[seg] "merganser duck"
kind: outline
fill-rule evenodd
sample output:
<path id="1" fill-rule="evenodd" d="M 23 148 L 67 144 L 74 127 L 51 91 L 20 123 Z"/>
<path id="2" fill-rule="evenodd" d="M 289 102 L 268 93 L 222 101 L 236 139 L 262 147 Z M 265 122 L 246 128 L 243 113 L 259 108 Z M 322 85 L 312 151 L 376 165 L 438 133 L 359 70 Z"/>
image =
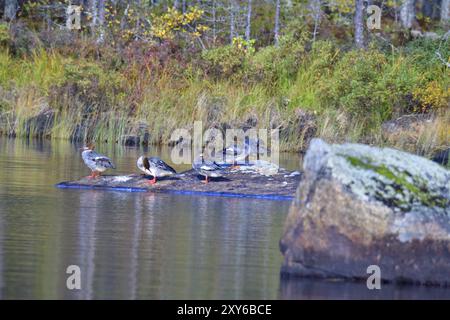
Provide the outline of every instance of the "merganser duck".
<path id="1" fill-rule="evenodd" d="M 163 177 L 172 175 L 177 173 L 175 170 L 158 157 L 150 157 L 140 156 L 137 161 L 137 167 L 146 174 L 153 176 L 153 178 L 150 183 L 155 185 L 157 177 Z"/>
<path id="2" fill-rule="evenodd" d="M 267 149 L 262 145 L 263 143 L 258 139 L 253 139 L 249 138 L 245 140 L 244 145 L 242 148 L 234 144 L 223 149 L 223 155 L 225 158 L 225 163 L 232 163 L 232 168 L 237 168 L 239 167 L 238 163 L 243 161 L 245 162 L 247 158 L 251 155 L 256 155 L 258 160 L 260 154 L 267 154 Z M 229 160 L 232 159 L 232 161 Z"/>
<path id="3" fill-rule="evenodd" d="M 109 158 L 94 151 L 94 145 L 89 145 L 81 148 L 82 152 L 82 158 L 85 164 L 91 169 L 92 173 L 88 178 L 94 178 L 99 177 L 101 173 L 105 171 L 109 168 L 115 169 L 115 166 Z"/>
<path id="4" fill-rule="evenodd" d="M 247 155 L 245 145 L 243 149 L 236 145 L 232 145 L 223 149 L 223 155 L 225 159 L 225 163 L 232 163 L 234 167 L 238 165 L 236 164 L 241 161 L 245 161 L 246 158 L 248 154 Z"/>
<path id="5" fill-rule="evenodd" d="M 201 175 L 205 176 L 205 180 L 201 182 L 206 183 L 208 183 L 209 179 L 207 178 L 212 177 L 219 177 L 223 176 L 224 172 L 223 168 L 218 164 L 214 161 L 205 160 L 203 156 L 203 154 L 200 154 L 198 158 L 199 159 L 195 159 L 192 165 L 192 168 Z"/>

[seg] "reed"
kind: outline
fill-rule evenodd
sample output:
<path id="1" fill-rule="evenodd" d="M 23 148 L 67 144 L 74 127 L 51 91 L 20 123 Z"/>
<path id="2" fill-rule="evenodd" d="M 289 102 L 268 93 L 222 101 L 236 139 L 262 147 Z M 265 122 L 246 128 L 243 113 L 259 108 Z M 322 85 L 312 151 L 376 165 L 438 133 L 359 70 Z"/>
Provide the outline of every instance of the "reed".
<path id="1" fill-rule="evenodd" d="M 420 108 L 420 101 L 445 101 L 445 93 L 429 86 L 432 81 L 444 88 L 449 79 L 440 65 L 422 67 L 422 57 L 399 53 L 389 55 L 379 52 L 356 53 L 352 51 L 345 53 L 326 42 L 315 46 L 310 53 L 303 56 L 296 72 L 278 71 L 269 61 L 265 61 L 272 80 L 268 81 L 260 69 L 252 70 L 251 60 L 242 67 L 241 76 L 216 78 L 197 71 L 194 65 L 186 65 L 184 71 L 173 62 L 157 68 L 137 62 L 119 68 L 85 57 L 71 58 L 54 51 L 37 50 L 27 57 L 12 57 L 8 51 L 0 50 L 0 132 L 22 136 L 47 136 L 53 139 L 65 139 L 105 141 L 113 143 L 120 142 L 125 135 L 142 136 L 145 131 L 149 132 L 151 144 L 168 144 L 173 130 L 180 128 L 191 129 L 194 121 L 202 120 L 205 127 L 214 126 L 223 129 L 230 127 L 280 128 L 281 151 L 305 150 L 311 137 L 318 136 L 330 142 L 360 142 L 391 146 L 427 156 L 448 146 L 449 111 L 443 105 L 435 110 L 427 110 L 435 113 L 432 123 L 412 138 L 389 139 L 382 135 L 381 123 L 406 110 L 405 105 L 414 103 Z M 53 119 L 43 125 L 41 115 L 46 112 Z M 414 89 L 420 93 L 422 88 L 424 93 L 412 99 Z M 349 70 L 346 75 L 350 80 L 342 76 L 343 70 Z M 374 72 L 373 67 L 381 68 Z"/>

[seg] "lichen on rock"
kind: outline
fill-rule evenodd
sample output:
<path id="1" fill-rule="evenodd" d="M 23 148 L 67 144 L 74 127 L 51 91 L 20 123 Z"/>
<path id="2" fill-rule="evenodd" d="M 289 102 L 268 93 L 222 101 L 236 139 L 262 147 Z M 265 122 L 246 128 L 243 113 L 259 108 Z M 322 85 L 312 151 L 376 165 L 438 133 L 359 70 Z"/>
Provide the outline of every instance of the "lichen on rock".
<path id="1" fill-rule="evenodd" d="M 419 282 L 450 283 L 450 172 L 443 167 L 424 158 L 389 148 L 380 148 L 357 144 L 330 145 L 319 139 L 313 139 L 304 160 L 304 177 L 299 187 L 285 226 L 285 233 L 280 244 L 285 260 L 282 271 L 289 274 L 329 276 L 334 277 L 365 278 L 367 266 L 373 264 L 382 265 L 383 278 L 387 280 L 400 279 Z"/>
<path id="2" fill-rule="evenodd" d="M 365 145 L 357 144 L 329 145 L 322 141 L 317 139 L 311 145 L 310 151 L 305 158 L 305 172 L 317 172 L 317 166 L 320 165 L 320 170 L 327 170 L 333 178 L 340 182 L 363 200 L 371 201 L 375 200 L 383 202 L 394 210 L 409 211 L 416 211 L 431 210 L 437 213 L 450 214 L 450 172 L 424 158 L 389 148 L 376 148 Z M 321 163 L 317 161 L 318 155 L 321 155 Z"/>

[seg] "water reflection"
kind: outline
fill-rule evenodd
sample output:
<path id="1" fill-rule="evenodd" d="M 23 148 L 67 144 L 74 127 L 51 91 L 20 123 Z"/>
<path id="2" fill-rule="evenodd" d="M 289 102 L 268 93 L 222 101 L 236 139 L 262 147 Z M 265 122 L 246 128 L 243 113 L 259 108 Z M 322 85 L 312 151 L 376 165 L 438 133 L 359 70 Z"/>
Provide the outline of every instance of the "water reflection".
<path id="1" fill-rule="evenodd" d="M 3 245 L 4 241 L 3 237 L 5 230 L 4 224 L 4 220 L 2 215 L 0 215 L 0 299 L 3 299 L 2 294 L 4 286 L 3 273 L 4 275 L 3 261 L 2 256 L 3 258 Z M 2 205 L 0 201 L 0 212 L 2 212 Z"/>
<path id="2" fill-rule="evenodd" d="M 279 285 L 278 272 L 281 261 L 278 242 L 289 203 L 256 200 L 155 194 L 138 194 L 81 190 L 60 190 L 53 187 L 55 183 L 87 175 L 89 171 L 80 160 L 79 146 L 62 141 L 0 140 L 0 298 L 67 298 L 71 299 L 148 298 L 276 298 Z M 98 145 L 96 149 L 111 156 L 118 166 L 116 173 L 135 172 L 135 160 L 144 150 L 114 146 Z M 80 265 L 82 291 L 71 291 L 66 288 L 66 270 L 69 265 Z M 167 157 L 168 149 L 150 148 L 150 153 Z M 178 171 L 187 167 L 175 166 Z"/>
<path id="3" fill-rule="evenodd" d="M 331 284 L 311 280 L 280 282 L 279 272 L 282 259 L 278 246 L 289 202 L 144 193 L 127 193 L 86 190 L 60 190 L 53 187 L 57 182 L 77 179 L 90 173 L 80 159 L 79 146 L 62 141 L 9 140 L 0 138 L 0 298 L 77 299 L 228 299 L 364 298 L 445 297 L 448 291 L 417 288 L 375 293 L 355 284 Z M 114 173 L 136 172 L 135 162 L 142 149 L 103 145 L 97 145 L 98 151 L 111 156 L 118 168 Z M 81 268 L 81 291 L 71 291 L 66 288 L 67 266 L 76 264 Z M 290 169 L 297 169 L 298 157 L 282 155 L 282 165 Z M 169 149 L 150 148 L 150 153 L 168 159 Z M 189 166 L 173 166 L 178 170 L 184 170 Z"/>
<path id="4" fill-rule="evenodd" d="M 280 299 L 344 299 L 348 300 L 385 299 L 389 300 L 394 299 L 398 300 L 405 299 L 430 299 L 434 300 L 441 299 L 450 299 L 450 290 L 446 288 L 407 285 L 382 284 L 380 290 L 368 290 L 365 282 L 331 281 L 312 279 L 307 278 L 301 279 L 286 279 L 282 278 L 280 282 Z"/>

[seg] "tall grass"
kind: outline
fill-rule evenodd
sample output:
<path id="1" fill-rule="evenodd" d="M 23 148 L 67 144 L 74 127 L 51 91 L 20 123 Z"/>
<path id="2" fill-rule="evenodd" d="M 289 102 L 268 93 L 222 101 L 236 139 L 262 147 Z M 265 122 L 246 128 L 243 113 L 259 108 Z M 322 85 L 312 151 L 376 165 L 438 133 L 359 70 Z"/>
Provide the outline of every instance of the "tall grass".
<path id="1" fill-rule="evenodd" d="M 155 68 L 151 63 L 135 61 L 119 68 L 109 66 L 101 61 L 80 57 L 75 60 L 52 51 L 38 50 L 28 57 L 14 58 L 6 51 L 0 51 L 0 113 L 6 115 L 7 121 L 0 121 L 0 132 L 13 133 L 20 136 L 37 135 L 42 128 L 36 121 L 38 115 L 50 110 L 54 120 L 43 135 L 56 139 L 73 139 L 118 142 L 126 135 L 142 135 L 146 129 L 150 135 L 150 143 L 167 144 L 175 128 L 191 129 L 194 121 L 202 120 L 205 127 L 214 126 L 219 128 L 236 127 L 280 128 L 281 150 L 305 150 L 312 135 L 319 136 L 331 142 L 351 141 L 390 145 L 429 156 L 436 150 L 449 145 L 445 129 L 449 124 L 449 113 L 441 106 L 427 106 L 420 101 L 443 101 L 433 97 L 413 96 L 413 92 L 424 92 L 431 80 L 443 87 L 449 84 L 447 72 L 438 62 L 423 67 L 423 55 L 412 52 L 390 54 L 372 49 L 365 52 L 344 52 L 329 42 L 317 42 L 309 53 L 298 49 L 295 57 L 286 57 L 287 48 L 272 48 L 254 57 L 245 57 L 240 70 L 231 76 L 209 75 L 199 71 L 195 64 L 179 66 L 174 62 Z M 381 128 L 382 122 L 403 113 L 422 111 L 425 106 L 429 112 L 436 108 L 435 124 L 414 137 L 414 146 L 384 137 Z M 280 60 L 285 61 L 281 71 L 276 63 Z"/>

